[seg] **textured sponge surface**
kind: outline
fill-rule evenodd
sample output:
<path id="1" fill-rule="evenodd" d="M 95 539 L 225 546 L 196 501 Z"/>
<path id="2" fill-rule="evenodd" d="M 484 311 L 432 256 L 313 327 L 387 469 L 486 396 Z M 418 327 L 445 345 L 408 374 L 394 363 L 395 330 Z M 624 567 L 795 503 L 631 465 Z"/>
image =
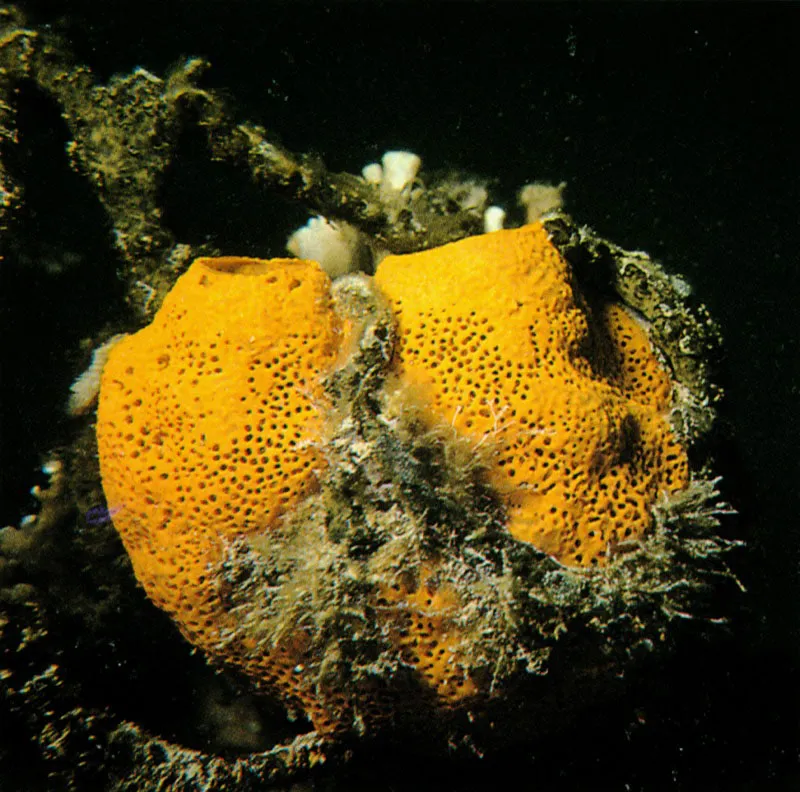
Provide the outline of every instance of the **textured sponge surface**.
<path id="1" fill-rule="evenodd" d="M 113 346 L 102 374 L 97 427 L 101 474 L 108 506 L 138 578 L 151 600 L 170 614 L 190 641 L 217 662 L 239 669 L 259 687 L 308 715 L 321 732 L 394 717 L 395 694 L 442 712 L 495 693 L 487 658 L 504 655 L 507 649 L 487 644 L 495 611 L 482 608 L 468 582 L 479 573 L 460 556 L 464 526 L 505 528 L 512 539 L 532 545 L 568 567 L 602 566 L 625 541 L 642 537 L 653 525 L 652 508 L 660 496 L 686 487 L 689 461 L 668 425 L 672 381 L 638 320 L 625 308 L 598 295 L 583 296 L 542 225 L 478 236 L 429 251 L 383 259 L 373 280 L 357 275 L 335 285 L 312 261 L 199 258 L 178 281 L 151 324 Z M 444 465 L 466 458 L 467 477 L 440 478 L 464 489 L 441 513 L 457 517 L 431 518 L 428 498 L 450 498 L 445 486 L 431 494 L 422 464 Z M 433 550 L 422 532 L 431 530 L 443 541 Z M 528 656 L 528 645 L 508 647 L 511 656 Z M 481 589 L 484 599 L 500 585 L 495 581 Z"/>
<path id="2" fill-rule="evenodd" d="M 219 560 L 221 539 L 268 530 L 285 511 L 316 486 L 317 477 L 325 466 L 317 445 L 325 399 L 320 380 L 336 358 L 341 329 L 330 306 L 329 278 L 312 263 L 287 260 L 222 259 L 198 259 L 172 290 L 152 324 L 117 345 L 103 372 L 97 431 L 103 484 L 111 513 L 133 561 L 135 572 L 154 602 L 180 615 L 188 632 L 207 630 L 208 605 L 195 596 L 202 588 L 208 565 Z"/>
<path id="3" fill-rule="evenodd" d="M 375 278 L 398 317 L 401 339 L 397 362 L 405 381 L 418 388 L 423 402 L 429 403 L 433 421 L 446 422 L 493 453 L 489 476 L 509 507 L 509 532 L 570 565 L 581 566 L 605 564 L 610 545 L 641 536 L 652 523 L 651 508 L 659 494 L 684 487 L 688 479 L 688 462 L 665 421 L 671 382 L 637 321 L 622 306 L 598 304 L 594 309 L 575 292 L 570 271 L 540 224 L 474 237 L 442 249 L 383 259 Z"/>

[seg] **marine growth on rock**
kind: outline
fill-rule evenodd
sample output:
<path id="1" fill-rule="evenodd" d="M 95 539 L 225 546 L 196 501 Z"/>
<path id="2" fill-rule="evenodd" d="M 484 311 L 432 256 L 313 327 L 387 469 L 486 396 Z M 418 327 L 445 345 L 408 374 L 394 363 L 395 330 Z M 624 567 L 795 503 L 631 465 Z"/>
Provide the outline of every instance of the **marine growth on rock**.
<path id="1" fill-rule="evenodd" d="M 719 395 L 712 373 L 720 342 L 717 327 L 684 283 L 642 253 L 623 250 L 560 213 L 562 186 L 532 183 L 519 190 L 527 226 L 502 230 L 514 211 L 496 205 L 487 181 L 460 173 L 427 173 L 414 153 L 393 150 L 358 174 L 330 171 L 319 156 L 290 151 L 259 121 L 242 120 L 201 77 L 210 64 L 191 57 L 160 77 L 141 67 L 101 82 L 50 28 L 30 28 L 20 8 L 0 8 L 0 131 L 5 155 L 27 137 L 19 99 L 35 93 L 63 119 L 63 141 L 68 161 L 19 169 L 0 162 L 0 229 L 20 252 L 35 246 L 39 223 L 17 223 L 28 196 L 49 194 L 50 164 L 69 167 L 87 188 L 74 217 L 102 217 L 73 230 L 106 251 L 85 271 L 90 279 L 109 266 L 118 301 L 113 313 L 88 325 L 78 350 L 59 337 L 58 358 L 89 366 L 62 401 L 72 417 L 56 448 L 34 449 L 46 461 L 31 493 L 36 506 L 14 527 L 0 529 L 0 722 L 11 723 L 50 788 L 260 790 L 352 753 L 357 739 L 392 733 L 405 751 L 502 750 L 558 729 L 585 708 L 621 691 L 644 658 L 663 658 L 687 632 L 714 631 L 732 609 L 719 592 L 737 583 L 724 558 L 735 542 L 719 536 L 720 502 L 711 441 Z M 180 238 L 168 222 L 175 208 L 162 205 L 170 175 L 186 166 L 208 176 L 207 206 L 249 185 L 254 211 L 276 218 L 275 196 L 292 202 L 313 218 L 288 241 L 294 260 L 217 257 L 243 243 L 264 251 L 283 241 L 283 231 L 234 242 L 217 228 Z M 0 745 L 0 757 L 18 765 L 15 749 Z"/>
<path id="2" fill-rule="evenodd" d="M 199 258 L 181 277 L 150 325 L 113 347 L 103 373 L 97 423 L 102 480 L 110 512 L 146 593 L 213 662 L 240 670 L 257 689 L 306 714 L 320 733 L 372 728 L 408 713 L 445 720 L 459 708 L 473 715 L 546 658 L 556 626 L 536 620 L 541 603 L 528 596 L 537 562 L 557 571 L 599 568 L 656 529 L 655 506 L 690 485 L 687 454 L 668 422 L 673 397 L 669 369 L 632 311 L 600 294 L 583 293 L 544 225 L 539 223 L 467 239 L 424 252 L 384 258 L 373 278 L 353 274 L 332 282 L 313 261 Z"/>

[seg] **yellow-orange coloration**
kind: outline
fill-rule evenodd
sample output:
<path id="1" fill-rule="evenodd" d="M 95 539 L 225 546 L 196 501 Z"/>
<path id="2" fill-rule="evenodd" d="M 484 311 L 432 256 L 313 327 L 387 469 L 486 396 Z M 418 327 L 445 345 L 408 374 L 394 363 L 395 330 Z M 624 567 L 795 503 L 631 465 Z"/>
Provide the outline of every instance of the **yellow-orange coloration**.
<path id="1" fill-rule="evenodd" d="M 508 504 L 509 532 L 569 565 L 582 566 L 605 563 L 610 548 L 620 541 L 641 537 L 652 524 L 651 508 L 661 492 L 677 491 L 688 483 L 688 461 L 665 420 L 670 390 L 669 379 L 637 321 L 618 305 L 591 310 L 574 291 L 570 271 L 540 223 L 476 237 L 445 247 L 405 256 L 387 256 L 374 277 L 398 317 L 400 337 L 397 366 L 404 381 L 415 386 L 429 404 L 433 420 L 448 422 L 460 433 L 495 450 L 488 478 Z"/>
<path id="2" fill-rule="evenodd" d="M 190 641 L 213 653 L 228 625 L 217 587 L 210 579 L 209 568 L 221 560 L 224 540 L 270 530 L 282 514 L 315 488 L 326 462 L 312 441 L 320 436 L 321 412 L 327 402 L 320 380 L 335 362 L 344 331 L 331 308 L 330 279 L 313 263 L 290 260 L 263 261 L 227 258 L 196 260 L 167 297 L 152 324 L 114 347 L 102 375 L 97 431 L 102 480 L 110 513 L 131 559 L 137 577 L 150 598 L 173 616 Z M 262 684 L 295 687 L 291 671 L 302 648 L 302 636 L 295 636 L 288 646 L 277 647 L 258 665 Z M 238 665 L 247 647 L 232 647 L 221 660 Z"/>
<path id="3" fill-rule="evenodd" d="M 464 669 L 462 645 L 464 637 L 454 623 L 460 603 L 450 585 L 440 579 L 436 571 L 440 564 L 428 563 L 421 569 L 417 580 L 412 582 L 396 581 L 382 587 L 378 604 L 390 624 L 393 643 L 399 648 L 403 661 L 415 668 L 435 693 L 443 705 L 453 705 L 477 692 L 476 686 Z"/>
<path id="4" fill-rule="evenodd" d="M 102 375 L 97 429 L 102 479 L 110 513 L 147 595 L 173 617 L 189 640 L 216 660 L 239 668 L 261 687 L 302 708 L 320 731 L 335 729 L 357 711 L 381 718 L 380 694 L 357 693 L 303 674 L 316 661 L 311 633 L 289 622 L 267 640 L 238 629 L 218 572 L 227 541 L 256 536 L 263 545 L 281 522 L 318 488 L 329 486 L 325 447 L 333 430 L 325 416 L 346 415 L 346 408 L 333 410 L 322 381 L 358 348 L 357 329 L 336 313 L 329 279 L 314 263 L 292 260 L 200 259 L 180 278 L 151 325 L 113 347 Z M 617 543 L 642 536 L 652 524 L 651 509 L 660 493 L 677 491 L 688 483 L 688 461 L 666 422 L 671 383 L 637 320 L 624 307 L 578 295 L 568 267 L 539 224 L 472 238 L 431 251 L 383 259 L 373 280 L 395 313 L 399 340 L 393 354 L 391 388 L 412 392 L 431 428 L 448 424 L 475 445 L 487 479 L 504 503 L 510 533 L 572 567 L 604 564 Z M 469 636 L 456 625 L 462 603 L 452 583 L 442 578 L 443 560 L 429 556 L 418 569 L 376 582 L 368 608 L 404 666 L 415 669 L 419 683 L 446 709 L 482 692 L 469 674 Z"/>

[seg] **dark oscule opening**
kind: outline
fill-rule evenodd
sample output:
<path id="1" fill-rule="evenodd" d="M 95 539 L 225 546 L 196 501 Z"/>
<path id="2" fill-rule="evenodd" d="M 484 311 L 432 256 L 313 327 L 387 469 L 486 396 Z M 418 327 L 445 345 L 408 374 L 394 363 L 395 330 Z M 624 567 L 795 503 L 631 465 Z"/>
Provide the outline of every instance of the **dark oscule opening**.
<path id="1" fill-rule="evenodd" d="M 56 104 L 35 86 L 22 81 L 14 98 L 19 142 L 4 141 L 0 153 L 11 179 L 23 188 L 22 204 L 14 211 L 0 245 L 0 339 L 0 372 L 0 525 L 17 523 L 21 515 L 37 507 L 29 492 L 41 460 L 38 455 L 66 440 L 68 424 L 65 408 L 71 382 L 89 360 L 77 347 L 80 341 L 96 333 L 121 309 L 122 289 L 116 276 L 117 262 L 105 213 L 86 180 L 70 168 L 64 147 L 70 136 Z"/>

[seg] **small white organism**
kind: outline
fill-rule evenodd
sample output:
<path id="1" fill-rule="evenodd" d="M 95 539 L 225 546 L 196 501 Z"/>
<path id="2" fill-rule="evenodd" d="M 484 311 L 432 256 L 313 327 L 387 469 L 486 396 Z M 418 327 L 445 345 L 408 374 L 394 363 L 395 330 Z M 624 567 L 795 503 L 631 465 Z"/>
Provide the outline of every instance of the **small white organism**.
<path id="1" fill-rule="evenodd" d="M 396 193 L 410 190 L 421 166 L 421 157 L 411 152 L 398 150 L 385 152 L 382 158 L 382 166 L 383 174 L 381 184 L 383 189 Z"/>
<path id="2" fill-rule="evenodd" d="M 369 184 L 380 185 L 383 179 L 383 169 L 380 163 L 370 163 L 362 168 L 362 176 Z"/>
<path id="3" fill-rule="evenodd" d="M 99 392 L 102 372 L 112 348 L 128 334 L 113 335 L 109 340 L 93 351 L 92 359 L 88 367 L 72 384 L 70 390 L 71 391 L 67 406 L 68 413 L 74 417 L 85 413 L 92 407 L 96 400 Z"/>
<path id="4" fill-rule="evenodd" d="M 535 182 L 523 186 L 518 193 L 518 203 L 526 210 L 526 223 L 533 223 L 546 213 L 560 209 L 563 204 L 563 192 L 566 187 L 566 182 L 555 185 L 545 183 Z"/>
<path id="5" fill-rule="evenodd" d="M 367 251 L 358 231 L 347 223 L 330 221 L 321 216 L 311 217 L 306 225 L 294 232 L 287 242 L 286 249 L 299 259 L 316 261 L 327 274 L 333 279 L 349 273 L 358 271 L 362 268 Z"/>
<path id="6" fill-rule="evenodd" d="M 503 229 L 506 214 L 505 210 L 498 206 L 493 205 L 486 208 L 483 215 L 484 225 L 484 232 L 487 233 Z"/>
<path id="7" fill-rule="evenodd" d="M 401 150 L 392 150 L 384 153 L 381 163 L 370 163 L 362 168 L 362 177 L 369 183 L 379 187 L 382 201 L 388 207 L 397 209 L 407 204 L 411 197 L 411 193 L 422 163 L 421 158 L 412 152 Z"/>

